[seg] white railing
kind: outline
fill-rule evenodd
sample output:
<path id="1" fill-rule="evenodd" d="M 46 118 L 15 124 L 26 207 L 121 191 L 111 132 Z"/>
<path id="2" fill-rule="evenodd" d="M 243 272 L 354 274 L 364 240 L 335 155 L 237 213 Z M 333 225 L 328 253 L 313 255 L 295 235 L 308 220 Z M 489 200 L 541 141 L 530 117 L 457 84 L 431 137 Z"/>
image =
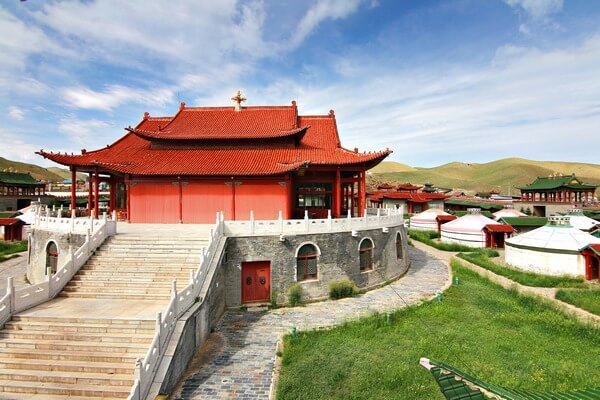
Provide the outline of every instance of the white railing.
<path id="1" fill-rule="evenodd" d="M 188 285 L 178 292 L 176 282 L 173 283 L 169 305 L 164 312 L 157 314 L 155 334 L 149 349 L 143 359 L 138 359 L 136 362 L 134 383 L 129 396 L 128 400 L 143 400 L 147 396 L 177 321 L 195 302 L 200 295 L 212 262 L 217 255 L 219 243 L 223 237 L 223 213 L 217 213 L 217 222 L 214 229 L 211 229 L 208 246 L 202 250 L 202 256 L 198 267 L 195 272 L 191 272 Z M 204 303 L 204 298 L 199 298 L 200 304 Z"/>
<path id="2" fill-rule="evenodd" d="M 328 218 L 322 219 L 309 219 L 306 212 L 304 219 L 290 220 L 284 220 L 280 211 L 278 220 L 254 220 L 253 212 L 250 213 L 250 220 L 246 221 L 226 221 L 224 224 L 224 234 L 227 236 L 252 236 L 275 235 L 286 235 L 343 232 L 348 232 L 388 227 L 403 224 L 403 208 L 378 209 L 373 209 L 374 215 L 369 215 L 369 210 L 365 209 L 364 217 L 351 217 L 349 213 L 347 218 L 331 218 L 331 211 L 328 212 Z"/>
<path id="3" fill-rule="evenodd" d="M 13 314 L 20 312 L 54 298 L 64 287 L 87 260 L 96 248 L 100 246 L 107 237 L 116 233 L 116 222 L 104 218 L 100 220 L 90 221 L 90 229 L 85 232 L 86 238 L 82 246 L 75 250 L 71 247 L 69 256 L 53 276 L 48 269 L 48 280 L 35 285 L 15 289 L 12 277 L 8 277 L 7 291 L 5 295 L 0 298 L 0 326 L 9 320 Z M 34 229 L 52 229 L 53 225 L 65 226 L 64 220 L 71 220 L 67 218 L 54 218 L 51 224 L 39 216 L 41 224 L 34 224 Z M 66 232 L 79 233 L 79 227 L 75 230 L 66 230 Z"/>
<path id="4" fill-rule="evenodd" d="M 62 217 L 62 213 L 59 209 L 56 216 L 52 216 L 53 212 L 48 209 L 36 212 L 36 216 L 33 228 L 59 232 L 67 232 L 84 234 L 88 231 L 94 231 L 107 220 L 107 216 L 105 212 L 100 219 L 94 219 L 93 216 L 86 218 L 75 218 L 75 210 L 73 210 L 70 217 Z M 113 211 L 112 221 L 116 221 L 116 213 Z"/>

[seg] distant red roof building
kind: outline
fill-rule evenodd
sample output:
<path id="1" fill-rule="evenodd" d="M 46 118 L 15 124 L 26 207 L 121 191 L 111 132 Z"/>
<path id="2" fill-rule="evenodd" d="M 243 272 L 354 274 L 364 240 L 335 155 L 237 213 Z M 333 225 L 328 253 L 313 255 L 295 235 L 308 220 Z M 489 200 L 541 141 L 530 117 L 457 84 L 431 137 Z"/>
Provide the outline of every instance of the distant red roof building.
<path id="1" fill-rule="evenodd" d="M 373 205 L 377 207 L 387 208 L 391 206 L 404 206 L 407 213 L 417 213 L 427 210 L 431 204 L 436 203 L 436 206 L 443 209 L 444 200 L 448 197 L 444 194 L 440 193 L 410 192 L 406 191 L 394 192 L 382 191 L 372 191 L 367 194 L 368 200 Z"/>
<path id="2" fill-rule="evenodd" d="M 217 211 L 224 211 L 226 219 L 248 219 L 252 209 L 256 219 L 276 219 L 281 209 L 284 218 L 303 217 L 305 210 L 313 217 L 325 216 L 330 208 L 334 217 L 345 215 L 349 209 L 353 215 L 360 215 L 365 206 L 365 171 L 380 163 L 391 151 L 363 153 L 346 149 L 341 146 L 334 113 L 316 116 L 299 116 L 295 101 L 291 106 L 241 107 L 239 101 L 235 107 L 186 107 L 183 102 L 177 114 L 171 117 L 151 117 L 147 112 L 136 127 L 127 129 L 128 133 L 109 147 L 76 155 L 49 152 L 41 150 L 38 154 L 71 168 L 72 173 L 87 172 L 94 181 L 89 197 L 98 199 L 98 182 L 107 181 L 111 188 L 109 211 L 116 210 L 133 222 L 188 223 L 213 222 Z M 90 201 L 97 212 L 98 201 Z"/>

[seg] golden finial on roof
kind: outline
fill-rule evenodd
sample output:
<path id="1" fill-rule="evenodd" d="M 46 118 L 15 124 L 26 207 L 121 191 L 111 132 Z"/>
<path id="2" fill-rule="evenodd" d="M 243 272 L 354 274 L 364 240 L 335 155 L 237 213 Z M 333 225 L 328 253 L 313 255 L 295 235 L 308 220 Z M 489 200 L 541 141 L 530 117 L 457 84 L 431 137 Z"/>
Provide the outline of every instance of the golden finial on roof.
<path id="1" fill-rule="evenodd" d="M 245 97 L 243 97 L 240 90 L 238 90 L 235 96 L 230 99 L 235 102 L 234 110 L 238 112 L 242 110 L 241 107 L 241 103 L 247 100 Z"/>

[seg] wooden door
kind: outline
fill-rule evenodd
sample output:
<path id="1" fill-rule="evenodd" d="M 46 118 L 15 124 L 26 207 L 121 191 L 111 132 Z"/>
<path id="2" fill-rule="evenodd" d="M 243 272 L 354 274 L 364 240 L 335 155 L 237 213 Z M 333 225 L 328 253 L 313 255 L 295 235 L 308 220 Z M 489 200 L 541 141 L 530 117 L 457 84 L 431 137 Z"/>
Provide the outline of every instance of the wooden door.
<path id="1" fill-rule="evenodd" d="M 257 262 L 242 262 L 242 303 L 263 302 L 268 302 L 270 299 L 270 261 L 259 261 Z"/>

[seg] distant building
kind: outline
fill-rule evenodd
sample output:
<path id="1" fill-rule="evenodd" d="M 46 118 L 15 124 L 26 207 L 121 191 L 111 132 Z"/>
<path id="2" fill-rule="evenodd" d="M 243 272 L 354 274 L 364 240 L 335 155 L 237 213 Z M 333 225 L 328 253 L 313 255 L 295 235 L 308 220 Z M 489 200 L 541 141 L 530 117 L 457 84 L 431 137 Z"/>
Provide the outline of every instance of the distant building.
<path id="1" fill-rule="evenodd" d="M 408 214 L 420 213 L 429 209 L 444 209 L 444 201 L 448 196 L 443 193 L 438 192 L 438 189 L 432 188 L 432 184 L 426 183 L 423 187 L 407 183 L 401 184 L 394 188 L 392 185 L 385 183 L 378 186 L 376 191 L 371 191 L 367 193 L 367 202 L 371 207 L 378 208 L 398 208 L 403 207 Z"/>
<path id="2" fill-rule="evenodd" d="M 546 216 L 565 212 L 574 205 L 580 206 L 584 206 L 596 203 L 595 192 L 597 185 L 585 184 L 573 174 L 569 175 L 555 175 L 547 177 L 539 177 L 532 183 L 520 188 L 521 196 L 517 203 L 531 208 L 535 216 Z"/>
<path id="3" fill-rule="evenodd" d="M 438 216 L 452 216 L 441 209 L 432 208 L 415 215 L 411 217 L 409 221 L 409 225 L 410 229 L 423 230 L 438 231 Z"/>
<path id="4" fill-rule="evenodd" d="M 600 257 L 600 239 L 569 225 L 569 217 L 561 216 L 553 216 L 548 218 L 548 224 L 531 231 L 506 240 L 505 261 L 509 264 L 527 271 L 549 275 L 561 275 L 584 276 L 588 279 L 598 279 L 598 268 Z"/>
<path id="5" fill-rule="evenodd" d="M 481 209 L 469 209 L 468 214 L 454 220 L 441 225 L 441 241 L 447 243 L 455 243 L 470 247 L 479 248 L 491 247 L 492 248 L 503 248 L 506 236 L 510 237 L 514 230 L 510 225 L 504 225 L 480 214 Z"/>
<path id="6" fill-rule="evenodd" d="M 0 172 L 0 211 L 15 211 L 26 207 L 39 198 L 44 198 L 45 202 L 49 202 L 49 198 L 47 198 L 45 190 L 45 184 L 37 181 L 28 173 L 4 172 Z"/>

